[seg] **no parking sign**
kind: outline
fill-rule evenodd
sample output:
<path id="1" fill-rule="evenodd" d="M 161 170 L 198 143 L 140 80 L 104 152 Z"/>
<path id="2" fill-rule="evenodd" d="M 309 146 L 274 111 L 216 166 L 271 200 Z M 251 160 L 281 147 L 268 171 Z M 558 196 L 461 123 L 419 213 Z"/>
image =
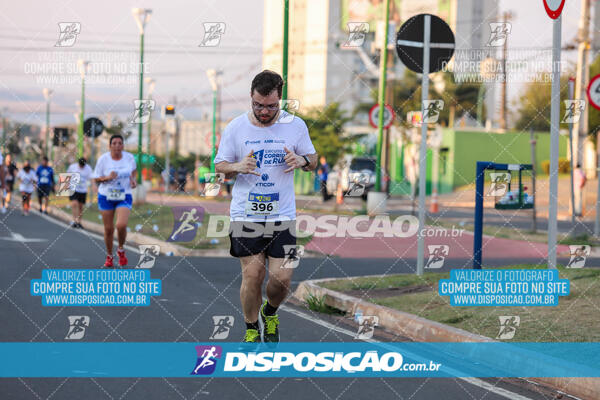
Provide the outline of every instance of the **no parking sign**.
<path id="1" fill-rule="evenodd" d="M 590 103 L 596 109 L 600 110 L 600 73 L 591 79 L 588 85 L 587 90 L 587 96 Z"/>

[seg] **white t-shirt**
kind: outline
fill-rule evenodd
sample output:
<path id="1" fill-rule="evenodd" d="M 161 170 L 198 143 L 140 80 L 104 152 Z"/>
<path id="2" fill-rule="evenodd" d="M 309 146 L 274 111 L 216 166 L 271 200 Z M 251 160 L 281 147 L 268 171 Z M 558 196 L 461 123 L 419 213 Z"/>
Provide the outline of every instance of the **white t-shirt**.
<path id="1" fill-rule="evenodd" d="M 111 156 L 110 152 L 104 153 L 97 161 L 93 175 L 93 179 L 104 176 L 109 176 L 112 171 L 116 171 L 118 175 L 116 179 L 106 182 L 99 183 L 98 192 L 101 195 L 108 196 L 110 191 L 119 191 L 125 194 L 131 194 L 131 189 L 130 178 L 132 173 L 137 168 L 134 157 L 131 153 L 123 151 L 122 156 L 120 160 L 113 160 Z"/>
<path id="2" fill-rule="evenodd" d="M 34 169 L 32 167 L 28 173 L 24 169 L 20 169 L 16 177 L 20 180 L 19 191 L 21 192 L 32 193 L 34 190 L 34 183 L 37 182 L 37 175 Z"/>
<path id="3" fill-rule="evenodd" d="M 67 172 L 70 173 L 78 173 L 80 178 L 78 183 L 75 189 L 75 192 L 82 193 L 87 193 L 87 186 L 88 182 L 93 175 L 93 171 L 90 166 L 86 163 L 83 168 L 80 168 L 79 163 L 73 163 L 68 167 Z"/>
<path id="4" fill-rule="evenodd" d="M 310 139 L 308 129 L 304 121 L 297 116 L 293 117 L 283 110 L 282 118 L 293 119 L 288 123 L 278 122 L 268 127 L 258 127 L 252 124 L 247 113 L 239 116 L 231 121 L 224 130 L 215 160 L 215 164 L 224 161 L 232 163 L 240 161 L 253 150 L 257 163 L 256 171 L 262 176 L 250 174 L 238 174 L 233 188 L 230 209 L 231 220 L 261 221 L 270 220 L 287 220 L 296 218 L 296 209 L 294 187 L 293 183 L 294 171 L 284 172 L 288 167 L 284 160 L 285 152 L 284 147 L 300 156 L 317 153 Z"/>

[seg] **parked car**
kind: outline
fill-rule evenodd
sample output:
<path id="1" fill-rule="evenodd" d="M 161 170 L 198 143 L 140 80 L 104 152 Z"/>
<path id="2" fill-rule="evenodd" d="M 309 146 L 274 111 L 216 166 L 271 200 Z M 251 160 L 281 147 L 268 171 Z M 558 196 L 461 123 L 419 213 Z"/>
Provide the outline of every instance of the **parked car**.
<path id="1" fill-rule="evenodd" d="M 355 184 L 364 185 L 364 191 L 360 196 L 366 201 L 368 191 L 373 189 L 376 179 L 375 171 L 376 167 L 376 158 L 361 156 L 359 157 L 346 156 L 337 163 L 335 168 L 329 175 L 327 185 L 328 193 L 335 194 L 339 182 L 345 194 Z"/>

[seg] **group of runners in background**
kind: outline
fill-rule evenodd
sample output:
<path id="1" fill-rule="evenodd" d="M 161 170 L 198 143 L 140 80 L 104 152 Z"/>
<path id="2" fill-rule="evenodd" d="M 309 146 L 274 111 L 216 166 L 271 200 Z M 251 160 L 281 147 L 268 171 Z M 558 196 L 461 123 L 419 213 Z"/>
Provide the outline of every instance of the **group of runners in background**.
<path id="1" fill-rule="evenodd" d="M 70 227 L 83 229 L 81 219 L 87 199 L 88 189 L 92 181 L 98 185 L 98 205 L 104 225 L 104 237 L 107 253 L 104 268 L 114 268 L 113 245 L 114 230 L 116 226 L 118 242 L 117 253 L 120 266 L 126 266 L 128 262 L 124 248 L 127 231 L 127 225 L 132 204 L 132 189 L 136 187 L 135 177 L 137 169 L 133 154 L 123 151 L 123 137 L 117 134 L 110 137 L 109 145 L 110 149 L 99 158 L 93 170 L 84 157 L 69 166 L 66 172 L 79 174 L 77 184 L 70 188 L 73 192 L 69 197 L 73 218 Z M 5 215 L 11 206 L 12 194 L 16 187 L 20 193 L 22 215 L 29 216 L 32 195 L 36 190 L 39 206 L 39 213 L 48 214 L 50 194 L 56 191 L 58 181 L 56 174 L 47 157 L 43 156 L 38 167 L 34 169 L 30 161 L 25 160 L 19 169 L 9 153 L 4 159 L 0 154 L 0 212 Z"/>

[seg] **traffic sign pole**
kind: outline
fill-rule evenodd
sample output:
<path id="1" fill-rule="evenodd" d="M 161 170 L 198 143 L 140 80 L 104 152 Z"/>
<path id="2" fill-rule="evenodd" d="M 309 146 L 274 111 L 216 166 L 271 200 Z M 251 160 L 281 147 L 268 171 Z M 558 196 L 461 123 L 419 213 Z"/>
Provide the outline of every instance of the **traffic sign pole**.
<path id="1" fill-rule="evenodd" d="M 441 70 L 451 58 L 454 52 L 455 44 L 454 34 L 448 24 L 439 17 L 429 14 L 420 14 L 412 17 L 404 23 L 397 35 L 397 47 L 398 56 L 409 69 L 422 74 L 422 97 L 421 112 L 422 118 L 419 169 L 419 199 L 417 243 L 418 247 L 417 266 L 417 275 L 422 275 L 424 271 L 424 238 L 422 234 L 424 230 L 426 205 L 425 206 L 427 163 L 427 131 L 428 127 L 425 118 L 426 113 L 425 104 L 428 99 L 429 81 L 429 74 Z"/>
<path id="2" fill-rule="evenodd" d="M 557 265 L 557 253 L 556 248 L 557 234 L 558 172 L 559 142 L 560 84 L 560 69 L 559 67 L 561 55 L 561 21 L 562 17 L 559 15 L 553 22 L 552 74 L 551 99 L 550 163 L 549 202 L 548 237 L 548 269 L 556 269 Z"/>
<path id="3" fill-rule="evenodd" d="M 95 150 L 96 152 L 95 145 L 95 135 L 96 127 L 94 119 L 92 122 L 91 130 L 92 134 L 90 137 L 90 142 L 91 140 L 90 147 L 90 163 L 91 165 L 95 165 Z"/>
<path id="4" fill-rule="evenodd" d="M 417 275 L 423 275 L 424 271 L 424 238 L 423 234 L 425 223 L 425 214 L 426 206 L 425 202 L 426 186 L 426 169 L 427 165 L 426 154 L 427 130 L 427 124 L 423 121 L 421 128 L 421 135 L 419 169 L 419 207 L 418 211 L 419 229 L 417 234 L 418 242 Z M 430 47 L 431 19 L 431 15 L 425 15 L 424 20 L 423 62 L 422 85 L 422 115 L 425 116 L 425 101 L 428 100 L 430 60 Z"/>

